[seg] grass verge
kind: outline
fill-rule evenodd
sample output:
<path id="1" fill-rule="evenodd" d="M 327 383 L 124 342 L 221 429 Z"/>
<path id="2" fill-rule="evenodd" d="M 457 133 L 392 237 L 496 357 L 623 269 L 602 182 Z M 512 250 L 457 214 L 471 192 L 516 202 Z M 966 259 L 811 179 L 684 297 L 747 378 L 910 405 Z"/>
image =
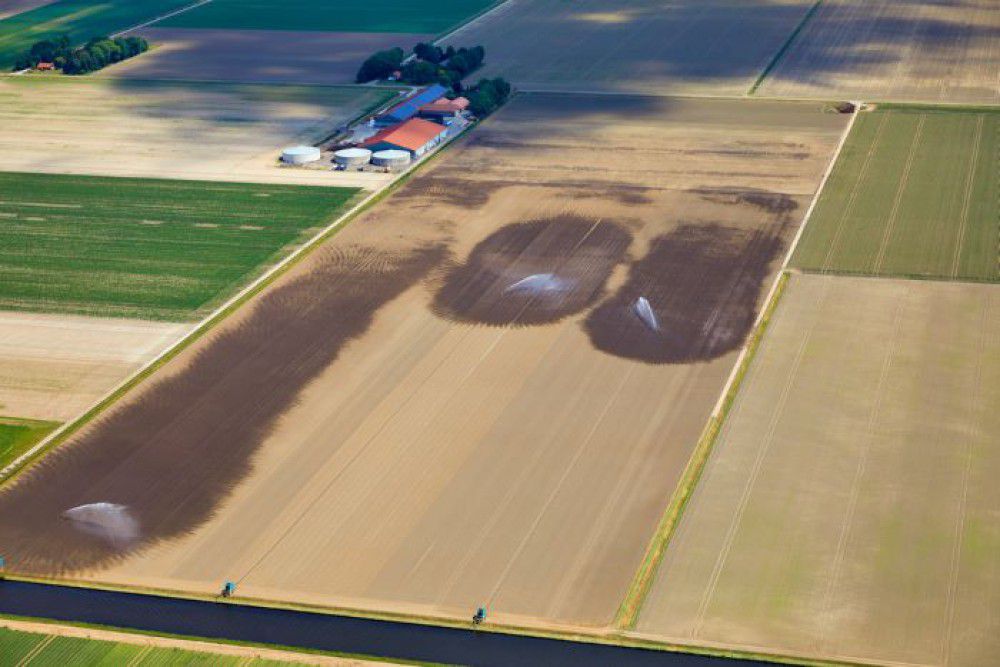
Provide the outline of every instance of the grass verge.
<path id="1" fill-rule="evenodd" d="M 743 357 L 717 413 L 711 416 L 693 452 L 650 543 L 639 568 L 616 615 L 614 625 L 622 631 L 634 628 L 643 603 L 651 587 L 654 577 L 668 545 L 701 476 L 713 447 L 771 319 L 787 283 L 789 274 L 783 271 L 770 302 L 766 305 L 759 324 L 751 334 L 746 346 L 746 353 Z"/>
<path id="2" fill-rule="evenodd" d="M 0 417 L 0 470 L 7 465 L 58 427 L 61 423 L 48 421 L 22 419 L 9 417 Z"/>

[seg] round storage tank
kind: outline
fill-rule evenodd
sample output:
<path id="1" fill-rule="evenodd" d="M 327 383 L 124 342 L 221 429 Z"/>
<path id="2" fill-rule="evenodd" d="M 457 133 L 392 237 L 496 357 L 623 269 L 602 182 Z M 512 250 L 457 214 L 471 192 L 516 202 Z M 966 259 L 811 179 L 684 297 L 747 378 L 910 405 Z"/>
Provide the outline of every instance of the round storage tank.
<path id="1" fill-rule="evenodd" d="M 372 156 L 372 163 L 379 166 L 384 166 L 392 168 L 407 166 L 411 162 L 411 157 L 409 151 L 391 149 L 375 152 Z"/>
<path id="2" fill-rule="evenodd" d="M 373 153 L 370 150 L 362 148 L 348 148 L 339 150 L 334 153 L 334 160 L 336 164 L 348 167 L 355 167 L 362 166 L 370 162 Z"/>
<path id="3" fill-rule="evenodd" d="M 312 146 L 294 146 L 283 150 L 281 156 L 281 161 L 291 164 L 300 165 L 316 161 L 320 159 L 320 149 Z"/>

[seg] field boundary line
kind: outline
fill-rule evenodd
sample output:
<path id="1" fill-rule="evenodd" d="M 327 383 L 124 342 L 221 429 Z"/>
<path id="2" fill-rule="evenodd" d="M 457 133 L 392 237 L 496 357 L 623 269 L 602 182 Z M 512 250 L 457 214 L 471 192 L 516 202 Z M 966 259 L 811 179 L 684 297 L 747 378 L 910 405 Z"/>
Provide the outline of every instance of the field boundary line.
<path id="1" fill-rule="evenodd" d="M 855 110 L 843 131 L 796 233 L 752 327 L 747 339 L 738 356 L 698 441 L 672 495 L 662 518 L 650 541 L 642 562 L 626 593 L 613 622 L 615 628 L 625 631 L 634 628 L 640 611 L 670 541 L 676 531 L 685 508 L 704 469 L 712 449 L 745 374 L 762 339 L 789 277 L 789 263 L 851 133 L 864 102 L 855 101 Z"/>
<path id="2" fill-rule="evenodd" d="M 272 266 L 191 327 L 188 331 L 153 358 L 112 388 L 82 413 L 62 425 L 6 466 L 0 470 L 0 487 L 30 467 L 31 463 L 56 447 L 107 409 L 128 392 L 243 305 L 247 301 L 362 212 L 388 195 L 448 147 L 468 133 L 477 124 L 470 124 L 458 134 L 439 146 L 409 169 L 398 174 L 381 188 L 369 193 L 314 234 L 280 261 Z"/>
<path id="3" fill-rule="evenodd" d="M 431 43 L 436 45 L 446 38 L 451 37 L 495 12 L 504 6 L 513 6 L 517 0 L 496 0 L 495 2 L 463 21 L 441 33 L 432 39 Z"/>
<path id="4" fill-rule="evenodd" d="M 812 18 L 818 11 L 824 0 L 817 0 L 803 17 L 788 37 L 758 76 L 745 95 L 752 96 L 763 83 L 767 76 L 772 72 L 779 62 L 788 51 L 795 40 Z"/>
<path id="5" fill-rule="evenodd" d="M 166 19 L 186 12 L 211 2 L 213 0 L 198 0 L 198 1 L 186 6 L 156 17 L 152 19 L 110 35 L 111 39 L 148 26 Z"/>

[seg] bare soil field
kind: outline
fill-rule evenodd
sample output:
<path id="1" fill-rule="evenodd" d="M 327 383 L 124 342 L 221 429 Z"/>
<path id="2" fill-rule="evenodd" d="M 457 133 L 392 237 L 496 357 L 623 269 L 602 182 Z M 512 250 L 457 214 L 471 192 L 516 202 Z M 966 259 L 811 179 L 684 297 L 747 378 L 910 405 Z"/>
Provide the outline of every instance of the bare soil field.
<path id="1" fill-rule="evenodd" d="M 278 164 L 279 151 L 288 144 L 308 143 L 327 137 L 335 128 L 392 95 L 374 88 L 263 85 L 42 77 L 8 77 L 0 81 L 0 170 L 273 183 L 292 183 L 371 188 L 386 183 L 386 175 L 281 168 Z"/>
<path id="2" fill-rule="evenodd" d="M 638 631 L 675 642 L 720 645 L 824 659 L 889 664 L 979 666 L 993 663 L 1000 648 L 996 611 L 1000 606 L 1000 521 L 1000 449 L 996 436 L 1000 427 L 1000 290 L 997 286 L 794 274 L 751 367 L 639 617 Z"/>
<path id="3" fill-rule="evenodd" d="M 90 580 L 208 592 L 233 579 L 241 596 L 464 617 L 485 603 L 496 620 L 604 625 L 610 622 L 730 369 L 751 321 L 847 121 L 817 104 L 524 94 L 432 163 L 391 197 L 346 228 L 68 444 L 19 477 L 0 497 L 0 537 L 16 570 Z M 85 524 L 59 516 L 72 507 L 101 501 L 119 507 L 110 519 L 96 511 Z M 596 168 L 594 150 L 599 141 L 605 151 Z"/>
<path id="4" fill-rule="evenodd" d="M 76 416 L 185 332 L 187 325 L 129 320 L 21 313 L 0 313 L 0 414 L 33 419 L 64 421 Z"/>
<path id="5" fill-rule="evenodd" d="M 963 0 L 959 2 L 942 2 L 934 0 L 826 0 L 796 39 L 758 91 L 760 95 L 878 100 L 925 101 L 960 103 L 1000 103 L 1000 17 L 995 0 Z"/>
<path id="6" fill-rule="evenodd" d="M 151 52 L 103 70 L 100 76 L 152 79 L 331 85 L 352 83 L 361 63 L 376 51 L 399 46 L 408 49 L 419 42 L 432 40 L 433 35 L 421 34 L 321 32 L 313 31 L 300 32 L 264 30 L 217 30 L 149 27 L 133 33 L 148 39 L 155 47 Z"/>
<path id="7" fill-rule="evenodd" d="M 482 76 L 503 76 L 522 90 L 593 92 L 744 94 L 812 5 L 811 0 L 769 0 L 762 2 L 744 2 L 740 0 L 554 0 L 510 0 L 500 8 L 449 35 L 445 41 L 455 45 L 484 44 L 487 55 Z"/>

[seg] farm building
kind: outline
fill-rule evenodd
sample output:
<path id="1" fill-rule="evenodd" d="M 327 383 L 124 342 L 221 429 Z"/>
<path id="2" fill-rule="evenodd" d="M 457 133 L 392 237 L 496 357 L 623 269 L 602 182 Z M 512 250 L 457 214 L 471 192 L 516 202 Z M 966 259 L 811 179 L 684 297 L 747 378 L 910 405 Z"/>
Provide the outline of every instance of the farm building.
<path id="1" fill-rule="evenodd" d="M 443 97 L 447 91 L 443 86 L 435 84 L 418 91 L 402 102 L 391 108 L 380 116 L 376 121 L 379 125 L 386 126 L 401 123 L 414 117 L 422 106 L 429 104 Z"/>
<path id="2" fill-rule="evenodd" d="M 414 118 L 393 127 L 382 130 L 363 142 L 362 146 L 373 151 L 377 151 L 397 149 L 407 151 L 414 157 L 419 157 L 442 141 L 448 132 L 448 128 L 430 121 Z"/>
<path id="3" fill-rule="evenodd" d="M 420 117 L 432 119 L 440 119 L 454 117 L 467 109 L 469 105 L 469 100 L 463 97 L 459 97 L 451 100 L 443 97 L 433 102 L 422 106 L 418 112 Z"/>

